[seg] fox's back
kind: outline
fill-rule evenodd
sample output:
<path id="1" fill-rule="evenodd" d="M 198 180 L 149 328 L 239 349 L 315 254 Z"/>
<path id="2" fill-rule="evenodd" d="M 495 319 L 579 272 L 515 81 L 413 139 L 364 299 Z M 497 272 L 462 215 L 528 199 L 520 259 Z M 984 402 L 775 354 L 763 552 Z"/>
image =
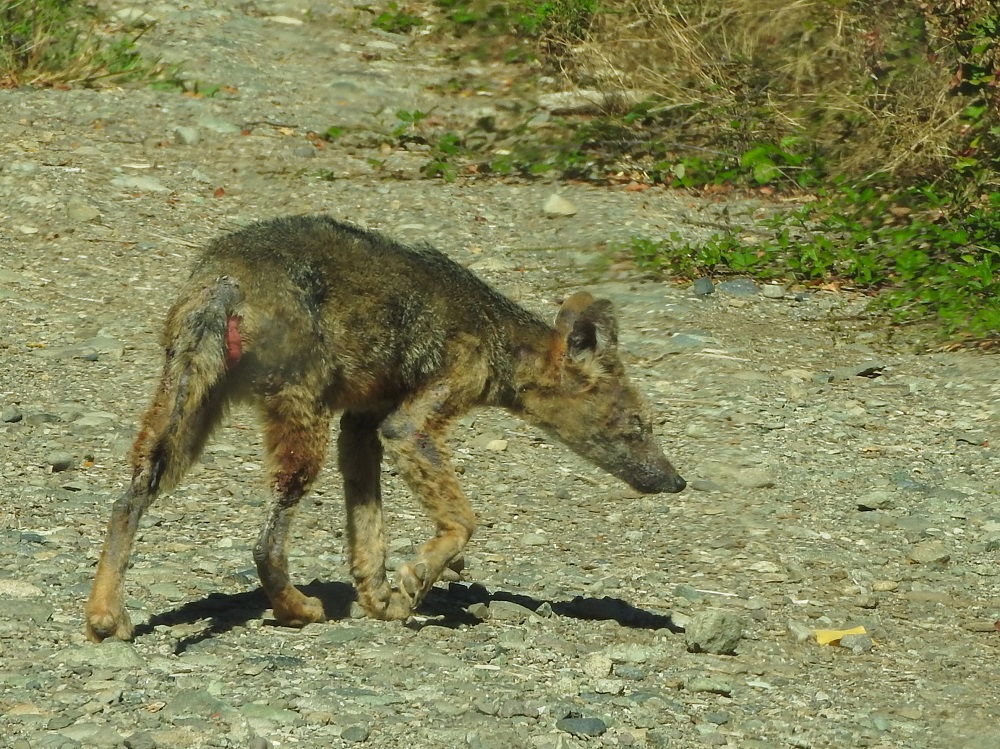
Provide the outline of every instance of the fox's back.
<path id="1" fill-rule="evenodd" d="M 232 279 L 241 291 L 242 302 L 236 311 L 240 319 L 247 353 L 244 367 L 256 380 L 317 376 L 343 388 L 391 398 L 429 377 L 448 359 L 448 342 L 463 334 L 476 336 L 482 343 L 484 358 L 497 359 L 512 326 L 542 323 L 442 253 L 429 248 L 413 248 L 325 216 L 299 216 L 258 223 L 218 239 L 208 247 L 194 269 L 191 282 L 194 287 L 215 282 L 220 276 Z"/>

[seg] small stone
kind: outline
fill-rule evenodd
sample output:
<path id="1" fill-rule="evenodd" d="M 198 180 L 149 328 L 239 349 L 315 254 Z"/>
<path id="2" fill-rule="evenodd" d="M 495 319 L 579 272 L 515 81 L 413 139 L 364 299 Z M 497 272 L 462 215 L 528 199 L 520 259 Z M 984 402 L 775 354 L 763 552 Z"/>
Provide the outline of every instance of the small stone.
<path id="1" fill-rule="evenodd" d="M 21 421 L 23 417 L 21 410 L 15 404 L 10 404 L 0 411 L 0 422 L 9 423 L 16 423 Z"/>
<path id="2" fill-rule="evenodd" d="M 715 293 L 715 285 L 709 277 L 702 277 L 695 280 L 692 285 L 692 292 L 697 297 L 704 297 Z"/>
<path id="3" fill-rule="evenodd" d="M 700 601 L 705 596 L 689 584 L 680 584 L 675 587 L 674 594 L 689 601 L 694 602 Z"/>
<path id="4" fill-rule="evenodd" d="M 941 541 L 929 541 L 915 544 L 907 554 L 907 560 L 912 563 L 917 564 L 942 564 L 947 563 L 950 559 L 950 555 Z"/>
<path id="5" fill-rule="evenodd" d="M 685 631 L 685 637 L 688 651 L 730 655 L 735 654 L 736 649 L 742 638 L 743 618 L 731 612 L 715 611 L 705 611 L 694 615 Z"/>
<path id="6" fill-rule="evenodd" d="M 522 545 L 529 546 L 543 546 L 548 544 L 548 539 L 543 535 L 539 533 L 526 533 L 521 538 Z"/>
<path id="7" fill-rule="evenodd" d="M 341 738 L 347 742 L 356 743 L 361 743 L 367 740 L 370 735 L 370 728 L 365 724 L 355 724 L 345 727 L 341 733 Z"/>
<path id="8" fill-rule="evenodd" d="M 114 13 L 114 19 L 124 26 L 132 28 L 146 28 L 150 27 L 156 23 L 157 19 L 140 8 L 136 7 L 127 7 L 119 10 Z"/>
<path id="9" fill-rule="evenodd" d="M 687 691 L 695 693 L 711 693 L 729 696 L 732 692 L 732 686 L 728 681 L 714 677 L 691 677 L 685 681 L 684 686 Z"/>
<path id="10" fill-rule="evenodd" d="M 483 602 L 476 602 L 467 607 L 467 611 L 468 613 L 481 621 L 484 621 L 490 618 L 490 610 L 489 605 Z"/>
<path id="11" fill-rule="evenodd" d="M 583 672 L 588 676 L 595 679 L 599 679 L 607 677 L 611 672 L 613 664 L 612 659 L 601 653 L 590 653 L 584 660 L 582 668 Z"/>
<path id="12" fill-rule="evenodd" d="M 781 299 L 785 297 L 786 291 L 783 286 L 776 284 L 766 284 L 761 287 L 761 293 L 763 297 L 771 299 Z"/>
<path id="13" fill-rule="evenodd" d="M 52 451 L 46 458 L 46 462 L 49 466 L 52 472 L 60 472 L 68 470 L 75 464 L 75 458 L 69 453 L 65 451 Z"/>
<path id="14" fill-rule="evenodd" d="M 132 644 L 114 639 L 109 639 L 97 646 L 90 644 L 68 650 L 65 655 L 65 662 L 72 665 L 87 666 L 93 668 L 105 668 L 114 671 L 126 671 L 143 667 L 146 665 L 143 657 L 137 652 Z"/>
<path id="15" fill-rule="evenodd" d="M 576 214 L 577 209 L 573 203 L 557 194 L 552 194 L 545 202 L 542 209 L 545 214 L 553 216 L 571 216 Z"/>
<path id="16" fill-rule="evenodd" d="M 6 170 L 10 172 L 22 174 L 32 174 L 36 173 L 41 169 L 37 163 L 28 161 L 16 161 L 7 165 Z"/>
<path id="17" fill-rule="evenodd" d="M 490 441 L 486 444 L 486 448 L 491 451 L 500 452 L 505 451 L 509 445 L 508 440 L 504 439 L 495 439 Z"/>
<path id="18" fill-rule="evenodd" d="M 191 146 L 198 145 L 201 139 L 199 130 L 195 127 L 179 126 L 174 129 L 173 134 L 175 143 L 180 145 Z"/>
<path id="19" fill-rule="evenodd" d="M 239 133 L 241 128 L 232 123 L 217 117 L 211 116 L 205 116 L 198 119 L 197 124 L 203 128 L 219 134 L 232 134 Z"/>
<path id="20" fill-rule="evenodd" d="M 584 736 L 595 737 L 603 735 L 606 731 L 607 727 L 604 721 L 598 718 L 566 717 L 556 723 L 556 729 L 578 736 Z"/>
<path id="21" fill-rule="evenodd" d="M 842 648 L 848 649 L 857 654 L 867 653 L 871 651 L 874 644 L 870 636 L 866 634 L 849 634 L 841 637 L 839 645 Z"/>
<path id="22" fill-rule="evenodd" d="M 788 620 L 786 627 L 789 634 L 795 641 L 800 643 L 805 642 L 813 638 L 813 631 L 809 626 L 801 622 L 794 620 Z"/>
<path id="23" fill-rule="evenodd" d="M 509 601 L 495 600 L 489 603 L 489 618 L 493 620 L 506 621 L 518 623 L 526 621 L 535 613 L 531 609 Z"/>
<path id="24" fill-rule="evenodd" d="M 598 694 L 605 694 L 617 696 L 623 694 L 625 690 L 624 682 L 618 679 L 598 679 L 594 685 L 594 691 Z"/>
<path id="25" fill-rule="evenodd" d="M 124 738 L 124 743 L 127 749 L 156 749 L 156 742 L 150 733 L 141 731 Z M 251 747 L 254 745 L 251 742 Z"/>
<path id="26" fill-rule="evenodd" d="M 735 477 L 738 484 L 745 488 L 772 488 L 775 484 L 775 480 L 770 471 L 762 467 L 751 467 L 740 470 Z"/>
<path id="27" fill-rule="evenodd" d="M 731 714 L 725 711 L 718 711 L 706 714 L 705 718 L 707 722 L 717 725 L 724 725 L 730 722 L 731 718 Z"/>
<path id="28" fill-rule="evenodd" d="M 111 179 L 112 186 L 128 191 L 143 192 L 151 192 L 164 193 L 171 191 L 157 180 L 151 177 L 139 176 L 122 176 Z"/>
<path id="29" fill-rule="evenodd" d="M 717 285 L 717 289 L 721 292 L 738 297 L 750 297 L 758 295 L 758 288 L 755 282 L 747 278 L 736 278 L 730 280 L 724 281 Z"/>
<path id="30" fill-rule="evenodd" d="M 831 372 L 833 380 L 842 380 L 855 377 L 874 378 L 880 376 L 886 367 L 885 362 L 878 360 L 869 360 L 858 364 L 836 368 Z"/>
<path id="31" fill-rule="evenodd" d="M 573 114 L 589 114 L 598 113 L 606 99 L 605 95 L 595 90 L 581 89 L 574 91 L 566 91 L 543 94 L 538 97 L 539 105 L 550 113 L 558 115 Z"/>
<path id="32" fill-rule="evenodd" d="M 66 209 L 68 218 L 73 221 L 83 223 L 92 221 L 100 217 L 100 211 L 95 207 L 84 201 L 81 198 L 75 197 L 68 200 L 66 204 Z"/>
<path id="33" fill-rule="evenodd" d="M 868 493 L 859 498 L 857 502 L 858 510 L 862 512 L 891 509 L 895 506 L 897 496 L 895 492 L 884 490 L 877 490 Z"/>

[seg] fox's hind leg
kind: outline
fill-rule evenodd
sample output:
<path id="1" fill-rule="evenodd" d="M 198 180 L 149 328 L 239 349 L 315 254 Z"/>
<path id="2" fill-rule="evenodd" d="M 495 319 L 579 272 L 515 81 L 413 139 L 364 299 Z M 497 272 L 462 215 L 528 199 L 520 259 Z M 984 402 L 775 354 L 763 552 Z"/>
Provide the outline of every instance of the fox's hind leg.
<path id="1" fill-rule="evenodd" d="M 276 621 L 286 626 L 299 627 L 325 619 L 321 600 L 303 594 L 290 583 L 286 548 L 291 521 L 296 507 L 317 476 L 326 455 L 329 438 L 330 412 L 303 386 L 291 386 L 268 398 L 264 407 L 265 443 L 271 466 L 272 485 L 275 499 L 256 544 L 253 555 L 262 585 L 271 603 Z"/>
<path id="2" fill-rule="evenodd" d="M 160 492 L 171 489 L 200 454 L 211 432 L 220 420 L 226 404 L 225 382 L 208 383 L 207 387 L 192 388 L 193 383 L 183 381 L 200 375 L 184 369 L 178 377 L 169 364 L 151 405 L 143 417 L 140 431 L 132 450 L 133 477 L 127 490 L 114 504 L 91 593 L 86 608 L 85 632 L 91 640 L 100 641 L 110 637 L 127 640 L 132 638 L 133 628 L 123 602 L 123 583 L 140 518 Z"/>

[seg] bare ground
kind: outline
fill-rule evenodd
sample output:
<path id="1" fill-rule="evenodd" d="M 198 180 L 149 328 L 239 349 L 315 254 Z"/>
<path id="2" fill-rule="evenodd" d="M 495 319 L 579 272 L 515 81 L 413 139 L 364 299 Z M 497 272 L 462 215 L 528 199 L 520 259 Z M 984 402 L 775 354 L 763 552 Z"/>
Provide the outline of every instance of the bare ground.
<path id="1" fill-rule="evenodd" d="M 160 19 L 147 44 L 220 92 L 204 99 L 148 89 L 0 91 L 0 687 L 0 745 L 15 747 L 368 746 L 385 747 L 995 747 L 1000 741 L 1000 683 L 995 673 L 1000 613 L 998 475 L 1000 400 L 996 358 L 972 353 L 918 354 L 862 313 L 865 299 L 847 293 L 695 297 L 687 285 L 656 283 L 600 263 L 606 243 L 678 230 L 693 238 L 766 207 L 742 200 L 708 202 L 675 192 L 461 178 L 452 184 L 418 178 L 427 153 L 381 146 L 400 109 L 431 112 L 433 128 L 460 130 L 477 116 L 531 117 L 546 83 L 524 86 L 525 70 L 489 63 L 448 61 L 440 44 L 373 31 L 347 0 L 305 12 L 305 2 L 162 4 L 146 11 Z M 299 631 L 274 627 L 257 587 L 249 553 L 265 508 L 258 436 L 249 413 L 235 412 L 181 488 L 155 505 L 143 529 L 128 582 L 129 604 L 140 627 L 134 645 L 85 643 L 81 615 L 109 508 L 127 480 L 126 452 L 160 364 L 158 325 L 197 248 L 215 234 L 261 217 L 321 210 L 408 241 L 434 243 L 531 308 L 553 315 L 559 299 L 581 286 L 611 297 L 620 310 L 630 370 L 654 405 L 667 454 L 693 485 L 680 496 L 641 497 L 503 413 L 481 413 L 462 421 L 453 439 L 482 528 L 469 547 L 462 581 L 440 585 L 420 616 L 405 625 L 351 618 L 337 473 L 329 468 L 297 518 L 293 575 L 325 600 L 331 621 Z M 683 626 L 710 609 L 739 616 L 744 634 L 733 656 L 688 652 Z M 431 530 L 386 466 L 394 560 L 404 558 Z M 870 636 L 820 646 L 814 631 L 859 626 Z M 557 190 L 578 208 L 573 217 L 548 217 L 541 206 Z M 343 126 L 346 135 L 318 149 L 306 134 Z"/>

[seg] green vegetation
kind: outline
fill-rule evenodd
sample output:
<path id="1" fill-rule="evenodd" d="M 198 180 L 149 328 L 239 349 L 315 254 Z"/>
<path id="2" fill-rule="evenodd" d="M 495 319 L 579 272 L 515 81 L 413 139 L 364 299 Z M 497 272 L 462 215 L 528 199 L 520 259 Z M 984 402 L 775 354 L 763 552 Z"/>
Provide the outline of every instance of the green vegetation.
<path id="1" fill-rule="evenodd" d="M 604 184 L 628 182 L 710 192 L 736 190 L 801 196 L 804 206 L 742 231 L 724 232 L 697 246 L 672 237 L 634 238 L 624 249 L 644 271 L 684 277 L 730 273 L 867 290 L 895 321 L 934 319 L 945 336 L 1000 337 L 1000 38 L 1000 11 L 993 0 L 906 2 L 902 0 L 820 0 L 808 3 L 764 0 L 435 0 L 418 4 L 426 29 L 449 38 L 467 55 L 534 64 L 523 76 L 533 76 L 539 62 L 568 89 L 588 87 L 606 95 L 601 110 L 532 122 L 530 117 L 503 130 L 492 120 L 460 133 L 402 123 L 395 137 L 419 140 L 430 149 L 424 175 L 454 181 L 460 174 L 586 180 Z"/>
<path id="2" fill-rule="evenodd" d="M 73 0 L 13 0 L 0 6 L 0 87 L 27 85 L 41 86 L 76 85 L 92 86 L 102 81 L 148 81 L 161 76 L 163 70 L 157 63 L 143 60 L 135 43 L 149 29 L 142 29 L 130 35 L 112 34 L 102 31 L 99 18 L 93 6 Z"/>
<path id="3" fill-rule="evenodd" d="M 378 15 L 372 23 L 375 27 L 391 33 L 404 34 L 423 24 L 423 19 L 416 15 L 411 14 L 400 8 L 396 2 L 389 2 L 387 10 Z"/>
<path id="4" fill-rule="evenodd" d="M 881 291 L 874 304 L 898 322 L 935 319 L 945 335 L 986 338 L 1000 334 L 1000 193 L 992 193 L 982 206 L 958 205 L 959 195 L 943 196 L 926 187 L 883 192 L 870 188 L 859 191 L 843 186 L 798 210 L 758 223 L 751 233 L 732 230 L 716 235 L 702 245 L 684 242 L 678 235 L 656 240 L 634 236 L 624 250 L 643 271 L 690 278 L 721 273 L 748 274 L 760 278 L 812 284 L 833 284 Z"/>

